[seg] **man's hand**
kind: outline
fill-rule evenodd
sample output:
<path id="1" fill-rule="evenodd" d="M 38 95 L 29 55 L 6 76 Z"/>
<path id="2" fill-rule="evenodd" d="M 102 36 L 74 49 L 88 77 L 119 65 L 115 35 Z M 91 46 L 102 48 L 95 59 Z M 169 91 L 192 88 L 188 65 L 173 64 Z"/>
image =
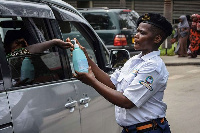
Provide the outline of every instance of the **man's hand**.
<path id="1" fill-rule="evenodd" d="M 63 49 L 67 49 L 73 47 L 73 45 L 69 40 L 67 37 L 66 42 L 63 41 L 59 39 L 53 39 L 53 40 L 55 43 L 55 45 Z"/>

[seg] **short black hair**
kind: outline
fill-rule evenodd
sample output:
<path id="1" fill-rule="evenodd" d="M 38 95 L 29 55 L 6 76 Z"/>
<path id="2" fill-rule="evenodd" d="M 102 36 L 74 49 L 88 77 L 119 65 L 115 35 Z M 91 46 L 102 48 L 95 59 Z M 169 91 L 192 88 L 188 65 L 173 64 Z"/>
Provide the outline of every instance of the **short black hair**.
<path id="1" fill-rule="evenodd" d="M 4 46 L 6 54 L 10 53 L 11 51 L 11 45 L 15 40 L 25 38 L 23 37 L 24 35 L 23 31 L 19 30 L 8 30 L 6 33 L 4 40 Z"/>
<path id="2" fill-rule="evenodd" d="M 160 35 L 162 39 L 161 40 L 158 44 L 158 47 L 162 44 L 167 37 L 166 33 L 162 30 L 153 25 L 152 24 L 150 30 L 154 36 L 156 36 Z"/>

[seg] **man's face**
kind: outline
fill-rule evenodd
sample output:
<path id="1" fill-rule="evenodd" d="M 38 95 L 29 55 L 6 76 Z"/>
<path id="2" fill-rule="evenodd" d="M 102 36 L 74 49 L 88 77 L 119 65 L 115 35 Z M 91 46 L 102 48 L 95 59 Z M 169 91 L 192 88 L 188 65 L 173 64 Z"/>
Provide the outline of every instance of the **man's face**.
<path id="1" fill-rule="evenodd" d="M 146 54 L 153 51 L 155 48 L 154 37 L 155 39 L 154 33 L 153 35 L 151 30 L 150 32 L 151 25 L 147 23 L 140 23 L 137 29 L 137 34 L 135 36 L 135 44 L 134 46 L 135 50 L 141 50 L 143 54 Z"/>
<path id="2" fill-rule="evenodd" d="M 17 49 L 28 46 L 26 41 L 24 40 L 26 39 L 21 38 L 23 39 L 18 39 L 14 41 L 11 45 L 11 52 L 12 52 Z"/>

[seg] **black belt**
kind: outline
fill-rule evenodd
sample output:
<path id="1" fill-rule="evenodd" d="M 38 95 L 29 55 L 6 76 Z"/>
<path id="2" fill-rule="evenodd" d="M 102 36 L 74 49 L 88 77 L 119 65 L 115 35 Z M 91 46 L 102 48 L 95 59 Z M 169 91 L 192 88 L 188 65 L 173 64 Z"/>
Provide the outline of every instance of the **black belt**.
<path id="1" fill-rule="evenodd" d="M 139 132 L 143 132 L 152 130 L 156 130 L 157 129 L 157 125 L 158 125 L 156 121 L 157 120 L 159 120 L 161 124 L 164 123 L 165 119 L 166 118 L 157 118 L 159 119 L 148 121 L 143 123 L 139 123 L 134 126 L 136 126 L 136 130 Z M 121 126 L 127 131 L 125 132 L 129 132 L 129 127 L 132 127 L 130 126 L 126 126 L 128 127 Z"/>

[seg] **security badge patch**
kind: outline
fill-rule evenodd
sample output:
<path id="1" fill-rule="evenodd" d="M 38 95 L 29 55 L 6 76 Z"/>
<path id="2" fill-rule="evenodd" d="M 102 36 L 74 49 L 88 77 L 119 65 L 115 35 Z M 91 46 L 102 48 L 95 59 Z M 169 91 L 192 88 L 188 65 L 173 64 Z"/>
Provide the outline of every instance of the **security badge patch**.
<path id="1" fill-rule="evenodd" d="M 153 77 L 151 76 L 147 76 L 147 79 L 146 77 L 145 81 L 140 80 L 139 82 L 140 84 L 145 86 L 148 90 L 153 91 L 153 89 L 151 85 L 152 85 L 153 81 Z"/>
<path id="2" fill-rule="evenodd" d="M 137 69 L 136 69 L 132 71 L 132 73 L 136 78 L 138 71 Z"/>

